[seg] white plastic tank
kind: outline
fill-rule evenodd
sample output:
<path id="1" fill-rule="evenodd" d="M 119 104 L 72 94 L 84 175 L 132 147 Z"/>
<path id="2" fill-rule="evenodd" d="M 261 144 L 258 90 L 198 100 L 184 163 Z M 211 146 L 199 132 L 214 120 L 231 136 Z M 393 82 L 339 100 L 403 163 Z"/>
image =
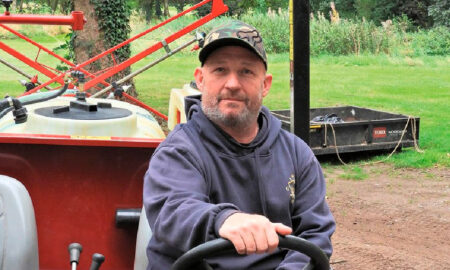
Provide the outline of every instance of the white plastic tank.
<path id="1" fill-rule="evenodd" d="M 168 127 L 171 131 L 177 124 L 186 122 L 185 105 L 184 99 L 186 96 L 197 95 L 201 94 L 201 92 L 193 87 L 189 84 L 185 84 L 182 89 L 175 88 L 171 90 L 169 105 Z"/>
<path id="2" fill-rule="evenodd" d="M 86 136 L 95 136 L 149 138 L 165 138 L 165 135 L 155 118 L 147 111 L 137 106 L 122 101 L 88 98 L 83 101 L 78 101 L 73 97 L 59 97 L 48 101 L 25 106 L 27 110 L 28 118 L 26 122 L 21 124 L 16 124 L 11 112 L 0 120 L 0 133 L 50 134 L 55 135 Z"/>

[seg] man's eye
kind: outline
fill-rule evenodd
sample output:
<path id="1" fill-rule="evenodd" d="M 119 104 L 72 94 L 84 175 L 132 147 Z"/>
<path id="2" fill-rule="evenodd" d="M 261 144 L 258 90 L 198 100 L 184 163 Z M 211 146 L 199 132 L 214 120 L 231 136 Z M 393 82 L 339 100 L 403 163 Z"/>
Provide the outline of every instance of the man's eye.
<path id="1" fill-rule="evenodd" d="M 253 74 L 253 71 L 249 69 L 244 69 L 243 68 L 242 73 L 248 75 Z"/>
<path id="2" fill-rule="evenodd" d="M 219 68 L 215 68 L 214 71 L 217 72 L 223 72 L 226 70 L 222 67 L 217 67 Z"/>

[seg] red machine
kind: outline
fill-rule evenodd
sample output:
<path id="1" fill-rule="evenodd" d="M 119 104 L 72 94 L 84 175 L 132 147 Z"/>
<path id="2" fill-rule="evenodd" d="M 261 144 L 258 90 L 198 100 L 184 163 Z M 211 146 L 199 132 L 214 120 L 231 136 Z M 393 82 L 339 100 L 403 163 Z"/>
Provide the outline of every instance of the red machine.
<path id="1" fill-rule="evenodd" d="M 53 83 L 58 83 L 62 86 L 64 83 L 64 77 L 75 71 L 80 71 L 85 75 L 87 80 L 84 86 L 84 91 L 101 84 L 105 87 L 111 86 L 105 80 L 136 63 L 145 57 L 163 48 L 171 55 L 173 54 L 168 45 L 218 16 L 224 13 L 228 10 L 227 6 L 223 4 L 223 0 L 205 0 L 166 20 L 125 41 L 90 59 L 80 64 L 76 65 L 60 56 L 9 27 L 3 24 L 8 23 L 31 23 L 72 25 L 74 31 L 82 29 L 85 20 L 82 13 L 78 12 L 74 12 L 71 16 L 55 16 L 19 15 L 12 15 L 7 11 L 4 15 L 0 15 L 0 27 L 35 46 L 39 49 L 35 59 L 33 60 L 0 41 L 0 49 L 4 51 L 33 68 L 50 79 L 46 82 L 26 92 L 24 95 L 29 95 Z M 120 63 L 117 62 L 113 53 L 117 50 L 162 27 L 175 20 L 191 12 L 208 3 L 212 4 L 211 12 L 203 17 L 172 34 L 163 40 L 158 42 L 141 52 Z M 71 68 L 65 72 L 60 72 L 45 65 L 37 61 L 41 50 L 61 61 Z M 114 65 L 94 74 L 90 73 L 83 68 L 103 58 L 109 56 L 113 59 Z M 166 120 L 166 116 L 156 111 L 128 94 L 124 93 L 124 96 L 131 101 L 155 113 Z"/>
<path id="2" fill-rule="evenodd" d="M 15 178 L 23 184 L 30 195 L 35 213 L 39 255 L 39 269 L 69 269 L 69 264 L 67 248 L 70 243 L 77 242 L 83 244 L 83 249 L 79 269 L 88 269 L 91 254 L 98 252 L 104 255 L 106 259 L 101 269 L 133 269 L 136 240 L 137 223 L 142 205 L 142 194 L 143 176 L 147 168 L 151 155 L 163 138 L 135 137 L 109 135 L 81 136 L 74 134 L 57 134 L 21 132 L 7 132 L 10 125 L 22 125 L 20 121 L 11 119 L 9 123 L 0 124 L 0 175 Z M 69 16 L 12 15 L 8 11 L 0 17 L 0 26 L 27 42 L 70 66 L 69 70 L 65 72 L 56 71 L 38 61 L 39 52 L 35 59 L 31 59 L 0 41 L 0 49 L 45 75 L 49 80 L 35 87 L 23 95 L 29 95 L 54 83 L 64 84 L 64 77 L 76 71 L 82 72 L 86 77 L 85 90 L 101 85 L 105 87 L 111 86 L 105 80 L 161 48 L 167 48 L 169 44 L 228 10 L 221 0 L 205 0 L 183 12 L 119 44 L 79 65 L 75 65 L 44 47 L 5 25 L 9 23 L 70 24 L 74 30 L 81 30 L 85 21 L 83 15 L 75 11 Z M 120 63 L 115 62 L 113 66 L 96 74 L 89 73 L 83 68 L 103 57 L 113 57 L 114 51 L 208 3 L 212 4 L 211 12 L 207 15 L 125 61 Z M 131 101 L 146 109 L 165 117 L 138 100 L 123 93 Z M 15 98 L 4 101 L 5 106 L 17 106 Z M 0 105 L 0 118 L 10 112 L 3 112 Z M 87 103 L 81 98 L 73 104 Z M 102 105 L 100 100 L 97 105 L 100 109 Z M 28 111 L 38 111 L 34 107 Z M 143 114 L 138 111 L 137 117 Z"/>

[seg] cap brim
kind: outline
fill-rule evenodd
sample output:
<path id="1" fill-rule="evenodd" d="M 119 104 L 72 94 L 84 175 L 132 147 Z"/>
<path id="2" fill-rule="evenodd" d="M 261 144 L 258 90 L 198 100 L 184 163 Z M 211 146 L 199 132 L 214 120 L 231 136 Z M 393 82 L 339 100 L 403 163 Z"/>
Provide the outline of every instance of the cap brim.
<path id="1" fill-rule="evenodd" d="M 203 67 L 203 65 L 209 55 L 215 50 L 221 47 L 226 46 L 240 46 L 248 49 L 255 53 L 262 61 L 267 69 L 267 64 L 263 57 L 261 56 L 255 48 L 243 40 L 236 38 L 223 38 L 215 40 L 210 43 L 209 43 L 204 47 L 201 50 L 199 54 L 199 59 Z"/>

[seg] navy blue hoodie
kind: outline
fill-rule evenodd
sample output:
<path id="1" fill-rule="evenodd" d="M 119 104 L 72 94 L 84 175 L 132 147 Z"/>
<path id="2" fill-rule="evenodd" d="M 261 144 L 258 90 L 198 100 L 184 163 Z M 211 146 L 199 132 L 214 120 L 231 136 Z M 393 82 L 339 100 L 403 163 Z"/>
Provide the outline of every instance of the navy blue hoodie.
<path id="1" fill-rule="evenodd" d="M 266 216 L 271 222 L 279 222 L 291 227 L 294 235 L 307 239 L 322 248 L 331 257 L 332 247 L 330 238 L 335 229 L 335 223 L 325 199 L 325 181 L 319 164 L 309 147 L 301 139 L 286 131 L 282 130 L 280 121 L 271 115 L 267 108 L 262 107 L 259 117 L 260 129 L 255 139 L 248 145 L 240 144 L 210 121 L 201 110 L 200 96 L 186 98 L 187 123 L 178 125 L 159 146 L 151 158 L 149 168 L 145 176 L 144 191 L 144 205 L 153 236 L 148 245 L 149 269 L 165 270 L 170 268 L 174 261 L 186 251 L 204 242 L 218 238 L 218 230 L 228 216 L 238 211 Z M 274 253 L 257 254 L 246 256 L 224 256 L 207 259 L 208 263 L 215 269 L 301 269 L 310 260 L 306 256 L 297 252 L 277 249 Z"/>

